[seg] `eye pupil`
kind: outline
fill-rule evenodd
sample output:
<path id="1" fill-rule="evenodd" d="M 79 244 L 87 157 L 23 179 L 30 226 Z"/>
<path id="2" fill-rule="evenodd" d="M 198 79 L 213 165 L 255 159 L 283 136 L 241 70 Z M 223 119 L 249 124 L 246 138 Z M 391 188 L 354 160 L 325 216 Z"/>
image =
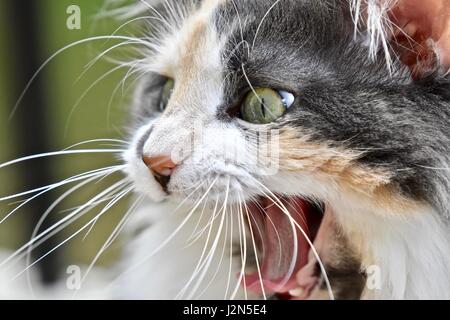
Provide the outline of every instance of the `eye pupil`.
<path id="1" fill-rule="evenodd" d="M 270 88 L 257 88 L 247 94 L 241 107 L 241 118 L 249 123 L 260 124 L 267 124 L 275 121 L 279 118 L 283 116 L 294 101 L 294 96 L 288 92 L 282 91 L 277 91 Z"/>
<path id="2" fill-rule="evenodd" d="M 262 98 L 261 101 L 261 107 L 264 118 L 266 116 L 265 113 L 266 113 L 265 106 L 264 98 Z"/>

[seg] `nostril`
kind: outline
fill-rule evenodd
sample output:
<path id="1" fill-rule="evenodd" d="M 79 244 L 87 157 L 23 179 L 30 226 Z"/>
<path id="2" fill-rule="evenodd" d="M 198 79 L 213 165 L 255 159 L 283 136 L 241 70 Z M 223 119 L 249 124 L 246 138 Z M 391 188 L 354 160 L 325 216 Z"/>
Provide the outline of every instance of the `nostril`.
<path id="1" fill-rule="evenodd" d="M 174 169 L 175 169 L 176 165 L 169 156 L 164 155 L 158 156 L 154 156 L 152 157 L 143 155 L 142 160 L 152 172 L 156 180 L 161 186 L 166 193 L 169 193 L 167 187 Z"/>
<path id="2" fill-rule="evenodd" d="M 172 174 L 173 170 L 176 166 L 176 165 L 172 160 L 170 156 L 162 155 L 160 156 L 143 156 L 143 160 L 146 165 L 156 174 L 163 176 L 169 176 Z"/>

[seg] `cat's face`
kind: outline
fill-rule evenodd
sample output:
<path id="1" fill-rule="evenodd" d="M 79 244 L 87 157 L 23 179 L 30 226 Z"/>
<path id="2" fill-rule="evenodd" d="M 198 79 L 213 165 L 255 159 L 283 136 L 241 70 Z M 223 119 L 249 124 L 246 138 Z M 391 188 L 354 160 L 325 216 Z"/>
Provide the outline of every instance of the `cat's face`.
<path id="1" fill-rule="evenodd" d="M 315 245 L 336 297 L 359 297 L 363 288 L 363 266 L 381 264 L 371 246 L 385 218 L 396 220 L 408 212 L 427 211 L 433 204 L 433 181 L 420 165 L 427 165 L 429 148 L 435 144 L 427 137 L 432 129 L 415 119 L 420 107 L 408 98 L 411 82 L 405 71 L 391 77 L 381 61 L 369 62 L 365 46 L 353 37 L 353 25 L 346 1 L 286 0 L 276 2 L 260 0 L 235 1 L 227 0 L 206 0 L 202 1 L 170 1 L 156 7 L 160 21 L 150 37 L 146 63 L 148 70 L 135 95 L 135 128 L 132 145 L 126 154 L 127 172 L 140 192 L 157 201 L 167 198 L 181 201 L 187 197 L 193 202 L 201 200 L 221 205 L 224 201 L 255 217 L 248 225 L 261 226 L 260 242 L 270 246 L 268 218 L 280 234 L 285 253 L 278 271 L 274 265 L 275 248 L 267 249 L 261 262 L 265 293 L 282 293 L 291 290 L 291 295 L 301 298 L 322 296 L 327 286 L 316 252 L 310 249 L 306 235 Z"/>

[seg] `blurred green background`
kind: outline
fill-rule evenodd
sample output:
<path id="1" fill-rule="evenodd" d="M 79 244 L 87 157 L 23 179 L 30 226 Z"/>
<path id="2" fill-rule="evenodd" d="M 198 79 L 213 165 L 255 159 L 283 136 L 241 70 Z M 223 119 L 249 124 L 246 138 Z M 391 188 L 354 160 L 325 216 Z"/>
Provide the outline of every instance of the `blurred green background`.
<path id="1" fill-rule="evenodd" d="M 41 63 L 62 47 L 79 40 L 98 35 L 109 35 L 123 22 L 112 18 L 95 18 L 97 14 L 104 8 L 105 0 L 36 0 L 32 1 L 2 0 L 0 4 L 0 76 L 0 163 L 25 155 L 22 148 L 24 141 L 32 142 L 36 133 L 31 131 L 20 122 L 20 117 L 15 116 L 10 120 L 9 115 L 24 85 L 21 67 L 23 60 L 33 55 Z M 125 139 L 126 135 L 122 129 L 127 123 L 127 110 L 129 89 L 123 93 L 120 88 L 112 98 L 113 90 L 126 74 L 127 69 L 121 69 L 107 76 L 88 92 L 71 116 L 69 116 L 77 101 L 83 94 L 97 79 L 116 66 L 102 59 L 79 79 L 86 65 L 101 52 L 118 41 L 101 40 L 71 48 L 58 56 L 40 73 L 37 82 L 42 84 L 44 125 L 38 128 L 47 140 L 40 152 L 60 150 L 79 142 L 92 139 L 109 138 Z M 125 211 L 127 200 L 121 203 L 95 224 L 93 231 L 83 240 L 84 233 L 58 250 L 56 254 L 60 270 L 67 264 L 88 264 L 97 252 Z M 113 154 L 93 154 L 78 156 L 60 156 L 49 159 L 50 167 L 49 181 L 54 182 L 85 171 L 120 163 Z M 31 215 L 35 217 L 37 209 L 33 201 L 0 225 L 0 248 L 15 249 L 29 239 Z M 0 169 L 0 197 L 29 189 L 40 185 L 30 185 L 26 169 L 41 170 L 34 160 L 22 164 Z M 17 52 L 18 45 L 31 39 L 19 37 L 15 26 L 20 25 L 22 17 L 11 15 L 11 7 L 18 2 L 27 7 L 27 2 L 34 2 L 33 13 L 35 17 L 34 28 L 30 33 L 37 45 L 36 49 L 26 53 L 25 57 Z M 73 195 L 53 212 L 51 220 L 56 221 L 66 214 L 62 210 L 79 205 L 120 177 L 116 175 Z M 68 15 L 65 11 L 69 5 L 78 5 L 81 10 L 81 30 L 70 30 L 65 26 Z M 99 264 L 108 266 L 115 260 L 120 252 L 120 241 L 105 253 Z M 56 244 L 79 228 L 84 220 L 63 231 L 52 243 Z M 13 201 L 0 202 L 0 217 L 4 217 L 14 206 Z M 24 115 L 36 106 L 25 98 L 18 111 Z M 44 198 L 47 206 L 67 188 L 63 188 Z M 95 144 L 88 147 L 111 147 L 99 144 Z M 133 83 L 131 78 L 125 87 Z M 112 101 L 109 112 L 107 106 Z"/>

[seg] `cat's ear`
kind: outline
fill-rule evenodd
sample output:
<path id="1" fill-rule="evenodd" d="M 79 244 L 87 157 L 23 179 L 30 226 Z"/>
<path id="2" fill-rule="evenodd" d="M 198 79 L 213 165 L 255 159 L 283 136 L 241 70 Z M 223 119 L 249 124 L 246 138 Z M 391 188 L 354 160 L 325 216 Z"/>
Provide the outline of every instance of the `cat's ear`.
<path id="1" fill-rule="evenodd" d="M 353 10 L 366 30 L 372 49 L 372 53 L 382 47 L 387 55 L 393 55 L 410 68 L 415 78 L 421 78 L 432 72 L 440 71 L 446 73 L 450 68 L 450 0 L 351 0 Z"/>
<path id="2" fill-rule="evenodd" d="M 450 0 L 400 0 L 392 9 L 389 15 L 393 28 L 392 38 L 391 42 L 395 51 L 402 62 L 410 67 L 416 77 L 421 77 L 437 69 L 447 70 L 450 66 Z"/>

